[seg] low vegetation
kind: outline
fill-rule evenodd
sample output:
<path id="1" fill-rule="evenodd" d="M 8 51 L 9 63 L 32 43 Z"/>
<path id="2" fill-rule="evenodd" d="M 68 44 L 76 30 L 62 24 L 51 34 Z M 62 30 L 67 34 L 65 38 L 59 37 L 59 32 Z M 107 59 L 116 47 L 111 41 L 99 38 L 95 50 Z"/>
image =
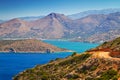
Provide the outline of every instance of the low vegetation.
<path id="1" fill-rule="evenodd" d="M 79 55 L 69 56 L 68 58 L 62 59 L 56 59 L 55 61 L 51 61 L 51 62 L 45 65 L 40 66 L 36 66 L 35 68 L 24 71 L 23 73 L 18 75 L 19 76 L 14 77 L 14 80 L 20 80 L 18 79 L 23 80 L 27 80 L 25 79 L 33 80 L 31 79 L 35 78 L 35 80 L 40 80 L 38 79 L 43 80 L 60 80 L 61 78 L 65 78 L 67 77 L 69 78 L 68 79 L 72 80 L 73 79 L 79 78 L 79 75 L 75 74 L 74 74 L 70 77 L 68 77 L 68 75 L 66 74 L 68 74 L 73 71 L 73 70 L 77 68 L 77 66 L 81 64 L 92 55 L 90 54 L 81 54 Z M 28 77 L 32 76 L 32 78 L 30 78 Z M 21 78 L 22 77 L 24 78 Z"/>
<path id="2" fill-rule="evenodd" d="M 52 61 L 47 64 L 43 65 L 39 65 L 34 68 L 30 69 L 27 70 L 14 77 L 14 79 L 12 80 L 28 80 L 26 79 L 31 80 L 60 80 L 64 79 L 69 80 L 80 80 L 78 79 L 87 80 L 117 80 L 120 76 L 119 77 L 120 67 L 120 61 L 108 60 L 109 59 L 97 58 L 93 58 L 92 55 L 87 52 L 88 53 L 79 54 L 73 55 L 75 56 L 70 56 L 64 59 L 61 59 L 57 58 L 57 59 Z"/>

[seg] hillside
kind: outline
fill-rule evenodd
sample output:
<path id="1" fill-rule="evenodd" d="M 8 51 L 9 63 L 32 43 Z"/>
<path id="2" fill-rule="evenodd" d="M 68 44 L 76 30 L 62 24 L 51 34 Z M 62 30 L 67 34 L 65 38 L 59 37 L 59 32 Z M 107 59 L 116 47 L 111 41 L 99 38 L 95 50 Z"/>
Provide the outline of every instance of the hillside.
<path id="1" fill-rule="evenodd" d="M 65 35 L 64 32 L 65 30 L 67 34 L 68 30 L 64 27 L 67 27 L 67 22 L 68 24 L 71 20 L 66 17 L 65 15 L 56 13 L 50 13 L 50 14 L 44 17 L 37 20 L 32 21 L 28 22 L 20 19 L 19 18 L 13 19 L 4 23 L 0 24 L 0 37 L 3 38 L 39 38 L 52 39 L 56 39 L 61 38 Z"/>
<path id="2" fill-rule="evenodd" d="M 120 38 L 118 38 L 112 41 L 108 42 L 107 42 L 96 48 L 85 52 L 81 54 L 77 54 L 75 53 L 72 55 L 64 59 L 61 59 L 57 58 L 56 60 L 52 61 L 51 60 L 48 64 L 42 65 L 38 65 L 35 67 L 31 69 L 28 69 L 20 73 L 13 78 L 13 80 L 116 80 L 120 79 L 120 58 L 112 56 L 113 53 L 109 51 L 105 51 L 105 49 L 103 48 L 99 49 L 100 47 L 104 45 L 105 46 L 109 49 L 112 49 L 110 48 L 114 47 L 114 49 L 120 48 L 119 44 L 117 43 L 120 43 Z M 110 43 L 114 44 L 111 47 L 111 45 L 109 46 Z M 120 52 L 119 49 L 118 51 Z"/>
<path id="3" fill-rule="evenodd" d="M 76 25 L 77 23 L 78 30 L 80 30 L 80 32 L 78 31 L 75 32 L 78 33 L 79 33 L 80 38 L 75 39 L 78 41 L 93 42 L 102 42 L 111 40 L 120 36 L 119 32 L 120 28 L 119 24 L 120 25 L 119 21 L 120 13 L 120 12 L 115 12 L 117 13 L 113 13 L 106 15 L 99 15 L 101 14 L 95 15 L 90 15 L 86 17 L 76 20 L 75 22 L 77 22 Z"/>
<path id="4" fill-rule="evenodd" d="M 39 38 L 53 39 L 57 39 L 61 38 L 65 35 L 64 32 L 65 30 L 68 31 L 65 27 L 66 27 L 67 23 L 70 23 L 68 22 L 72 21 L 63 14 L 54 13 L 50 13 L 50 14 L 41 19 L 39 19 L 35 21 L 34 21 L 29 24 L 31 31 L 27 33 L 29 33 L 33 35 L 34 36 L 41 37 Z M 34 35 L 32 34 L 34 33 Z"/>
<path id="5" fill-rule="evenodd" d="M 98 49 L 108 48 L 112 50 L 112 51 L 116 51 L 120 52 L 120 36 L 119 38 L 115 38 L 117 39 L 111 41 L 105 42 L 97 48 L 100 48 Z"/>
<path id="6" fill-rule="evenodd" d="M 112 57 L 116 57 L 120 58 L 120 37 L 118 38 L 117 38 L 113 40 L 106 42 L 105 42 L 101 45 L 96 48 L 95 48 L 89 51 L 100 51 L 109 52 Z"/>
<path id="7" fill-rule="evenodd" d="M 51 50 L 49 51 L 51 52 L 66 51 L 66 49 L 62 49 L 49 44 L 43 42 L 39 40 L 31 39 L 29 39 L 25 40 L 1 40 L 0 43 L 0 51 L 4 51 L 2 52 L 7 51 L 7 52 L 13 50 L 16 52 L 47 52 L 47 50 Z"/>
<path id="8" fill-rule="evenodd" d="M 120 36 L 120 32 L 119 34 L 120 28 L 120 12 L 115 12 L 117 13 L 103 14 L 94 14 L 87 16 L 74 20 L 69 19 L 68 17 L 63 14 L 55 13 L 51 13 L 48 15 L 41 18 L 40 19 L 28 22 L 17 18 L 15 19 L 10 20 L 0 24 L 0 38 L 35 38 L 52 39 L 70 39 L 74 41 L 91 42 L 102 42 L 111 40 Z"/>

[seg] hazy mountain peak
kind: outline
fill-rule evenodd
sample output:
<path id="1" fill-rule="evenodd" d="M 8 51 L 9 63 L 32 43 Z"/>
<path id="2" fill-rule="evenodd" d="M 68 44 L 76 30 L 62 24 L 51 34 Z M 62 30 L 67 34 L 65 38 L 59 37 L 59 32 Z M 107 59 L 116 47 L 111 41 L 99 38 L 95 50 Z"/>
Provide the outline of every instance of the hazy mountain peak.
<path id="1" fill-rule="evenodd" d="M 50 16 L 54 17 L 58 14 L 54 13 L 51 13 L 47 15 Z"/>
<path id="2" fill-rule="evenodd" d="M 47 17 L 54 18 L 58 18 L 67 17 L 63 14 L 55 13 L 51 13 L 47 15 Z"/>
<path id="3" fill-rule="evenodd" d="M 48 14 L 48 16 L 53 16 L 54 17 L 59 15 L 63 15 L 65 14 L 61 14 L 52 12 L 53 13 Z"/>

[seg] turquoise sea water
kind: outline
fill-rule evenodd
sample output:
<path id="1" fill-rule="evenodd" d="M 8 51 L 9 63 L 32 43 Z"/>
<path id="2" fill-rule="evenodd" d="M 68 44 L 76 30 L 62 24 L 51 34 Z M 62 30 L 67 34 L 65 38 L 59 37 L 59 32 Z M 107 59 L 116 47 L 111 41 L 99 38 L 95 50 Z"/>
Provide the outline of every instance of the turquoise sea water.
<path id="1" fill-rule="evenodd" d="M 26 69 L 31 68 L 38 64 L 43 64 L 47 63 L 51 60 L 53 60 L 57 58 L 64 58 L 72 54 L 71 52 L 59 52 L 61 53 L 47 54 L 38 54 L 26 53 L 28 54 L 24 53 L 19 54 L 15 53 L 17 54 L 11 54 L 13 53 L 10 54 L 0 53 L 0 80 L 12 80 L 12 77 L 19 73 L 20 72 Z M 82 52 L 86 50 L 97 46 L 98 44 L 87 43 L 77 42 L 64 41 L 52 40 L 45 40 L 43 41 L 54 45 L 55 45 L 59 47 L 68 49 L 73 50 L 77 52 Z"/>
<path id="2" fill-rule="evenodd" d="M 61 48 L 65 48 L 71 50 L 72 50 L 79 53 L 82 52 L 86 51 L 87 50 L 95 47 L 99 45 L 100 44 L 94 43 L 90 43 L 76 42 L 67 41 L 53 40 L 44 40 L 44 42 L 46 42 L 50 44 L 52 44 Z"/>

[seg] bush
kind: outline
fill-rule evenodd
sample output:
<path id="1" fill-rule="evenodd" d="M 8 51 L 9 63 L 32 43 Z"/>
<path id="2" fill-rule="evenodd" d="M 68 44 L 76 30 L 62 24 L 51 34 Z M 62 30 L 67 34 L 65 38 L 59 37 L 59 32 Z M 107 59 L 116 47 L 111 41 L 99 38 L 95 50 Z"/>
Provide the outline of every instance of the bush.
<path id="1" fill-rule="evenodd" d="M 108 70 L 101 75 L 101 78 L 104 80 L 108 80 L 112 79 L 113 80 L 114 77 L 114 80 L 116 75 L 117 77 L 117 71 L 116 71 L 112 69 L 110 70 Z"/>
<path id="2" fill-rule="evenodd" d="M 71 74 L 73 75 L 68 75 L 68 79 L 70 80 L 74 80 L 80 77 L 76 74 Z"/>
<path id="3" fill-rule="evenodd" d="M 73 52 L 72 56 L 71 54 L 72 57 L 76 55 L 78 53 L 74 52 Z"/>
<path id="4" fill-rule="evenodd" d="M 41 80 L 48 80 L 50 78 L 46 75 L 42 75 Z"/>
<path id="5" fill-rule="evenodd" d="M 97 66 L 93 66 L 89 69 L 92 71 L 96 70 L 97 68 Z"/>
<path id="6" fill-rule="evenodd" d="M 75 64 L 80 63 L 85 60 L 92 55 L 90 54 L 82 54 L 78 56 L 74 56 L 73 58 L 60 63 L 58 64 L 62 66 L 66 65 L 70 65 L 75 63 L 77 63 Z"/>

